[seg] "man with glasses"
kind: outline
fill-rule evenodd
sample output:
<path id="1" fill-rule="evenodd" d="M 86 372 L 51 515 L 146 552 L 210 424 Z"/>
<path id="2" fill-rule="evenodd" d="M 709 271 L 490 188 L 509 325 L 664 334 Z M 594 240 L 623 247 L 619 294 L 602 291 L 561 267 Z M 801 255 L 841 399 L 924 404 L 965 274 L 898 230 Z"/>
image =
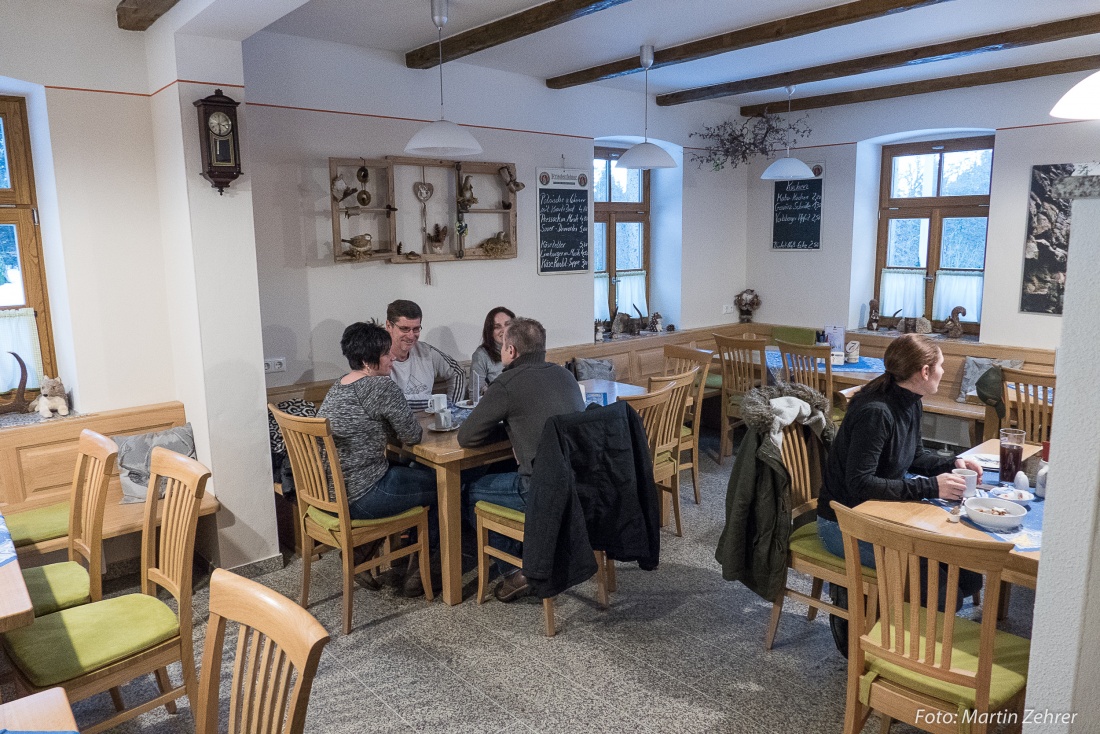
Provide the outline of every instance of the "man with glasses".
<path id="1" fill-rule="evenodd" d="M 386 328 L 392 339 L 390 354 L 392 358 L 391 377 L 405 395 L 410 407 L 414 410 L 425 410 L 428 405 L 435 381 L 439 379 L 447 379 L 447 391 L 450 402 L 456 402 L 465 398 L 466 388 L 465 372 L 456 360 L 429 344 L 420 342 L 422 311 L 417 303 L 407 300 L 396 300 L 387 305 Z"/>

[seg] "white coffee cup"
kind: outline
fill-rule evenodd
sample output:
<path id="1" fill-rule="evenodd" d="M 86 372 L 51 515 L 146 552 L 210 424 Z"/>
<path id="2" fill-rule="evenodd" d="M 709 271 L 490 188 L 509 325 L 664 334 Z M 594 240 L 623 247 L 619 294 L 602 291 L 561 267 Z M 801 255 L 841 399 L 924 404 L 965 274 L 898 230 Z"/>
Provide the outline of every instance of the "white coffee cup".
<path id="1" fill-rule="evenodd" d="M 447 408 L 448 403 L 446 394 L 432 394 L 429 404 L 432 412 L 439 413 Z"/>
<path id="2" fill-rule="evenodd" d="M 977 496 L 977 472 L 973 470 L 964 468 L 954 468 L 952 473 L 961 477 L 966 481 L 966 487 L 963 495 L 963 499 Z"/>
<path id="3" fill-rule="evenodd" d="M 436 428 L 440 430 L 450 429 L 453 425 L 453 417 L 450 410 L 445 407 L 441 410 L 435 412 L 435 420 Z"/>

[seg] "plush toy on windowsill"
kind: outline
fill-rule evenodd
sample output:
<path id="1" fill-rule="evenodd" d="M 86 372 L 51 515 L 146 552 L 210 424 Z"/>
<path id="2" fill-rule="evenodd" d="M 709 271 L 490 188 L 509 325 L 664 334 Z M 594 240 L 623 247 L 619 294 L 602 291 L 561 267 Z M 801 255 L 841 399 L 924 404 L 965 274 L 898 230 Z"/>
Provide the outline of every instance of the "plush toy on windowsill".
<path id="1" fill-rule="evenodd" d="M 37 412 L 44 418 L 53 418 L 53 411 L 57 411 L 58 415 L 65 416 L 69 414 L 66 391 L 62 382 L 59 378 L 44 377 L 40 390 L 40 396 L 31 402 L 28 408 L 28 412 Z"/>

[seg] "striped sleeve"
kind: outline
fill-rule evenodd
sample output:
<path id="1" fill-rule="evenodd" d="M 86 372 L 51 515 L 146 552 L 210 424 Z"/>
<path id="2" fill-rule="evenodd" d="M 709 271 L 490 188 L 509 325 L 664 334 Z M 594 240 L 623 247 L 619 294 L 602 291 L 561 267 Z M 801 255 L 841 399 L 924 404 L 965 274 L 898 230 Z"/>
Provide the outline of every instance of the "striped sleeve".
<path id="1" fill-rule="evenodd" d="M 440 379 L 446 379 L 448 384 L 448 397 L 453 404 L 466 399 L 466 374 L 458 362 L 453 358 L 432 345 L 427 345 L 431 351 L 432 362 L 435 372 L 435 376 Z"/>

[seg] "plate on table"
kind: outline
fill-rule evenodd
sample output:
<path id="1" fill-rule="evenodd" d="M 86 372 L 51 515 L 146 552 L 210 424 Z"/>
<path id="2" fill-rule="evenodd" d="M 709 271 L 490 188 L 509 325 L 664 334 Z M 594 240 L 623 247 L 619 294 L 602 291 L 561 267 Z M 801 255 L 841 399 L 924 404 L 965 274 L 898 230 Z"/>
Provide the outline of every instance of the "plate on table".
<path id="1" fill-rule="evenodd" d="M 469 400 L 463 400 L 455 403 L 455 407 L 463 409 L 471 409 L 476 406 Z"/>
<path id="2" fill-rule="evenodd" d="M 966 454 L 960 457 L 974 460 L 984 469 L 998 470 L 1000 465 L 999 455 L 984 453 L 975 453 L 973 454 Z"/>
<path id="3" fill-rule="evenodd" d="M 449 432 L 458 430 L 460 426 L 458 425 L 453 425 L 448 428 L 438 428 L 432 425 L 427 426 L 427 430 L 434 432 Z"/>
<path id="4" fill-rule="evenodd" d="M 1010 487 L 1003 487 L 999 488 L 995 488 L 989 491 L 989 497 L 1025 506 L 1035 499 L 1035 495 L 1029 491 L 1022 490 Z"/>

